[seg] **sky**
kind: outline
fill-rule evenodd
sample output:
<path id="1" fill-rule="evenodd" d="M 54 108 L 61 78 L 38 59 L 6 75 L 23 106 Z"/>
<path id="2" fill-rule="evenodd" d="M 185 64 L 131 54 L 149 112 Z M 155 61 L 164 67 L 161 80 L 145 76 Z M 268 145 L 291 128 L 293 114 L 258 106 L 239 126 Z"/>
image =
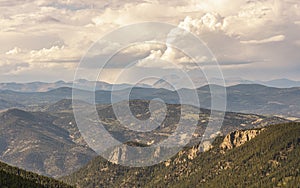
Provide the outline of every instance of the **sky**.
<path id="1" fill-rule="evenodd" d="M 202 55 L 198 63 L 208 64 L 213 60 L 217 60 L 225 78 L 238 77 L 253 80 L 267 80 L 285 78 L 300 80 L 300 0 L 179 0 L 167 1 L 163 0 L 149 1 L 123 0 L 125 1 L 59 0 L 0 0 L 0 82 L 20 82 L 43 81 L 50 82 L 60 80 L 70 81 L 74 79 L 79 62 L 89 53 L 91 46 L 97 42 L 100 46 L 95 57 L 89 57 L 94 64 L 103 63 L 105 57 L 123 47 L 121 42 L 100 41 L 106 35 L 128 25 L 147 22 L 157 22 L 171 24 L 189 32 L 201 39 L 212 53 L 212 57 Z M 116 81 L 116 76 L 123 72 L 125 67 L 112 65 L 104 68 L 100 76 L 103 81 L 114 83 L 119 82 L 132 82 L 136 79 L 141 79 L 140 72 L 148 72 L 150 76 L 155 72 L 168 72 L 175 67 L 169 65 L 173 63 L 180 69 L 188 69 L 187 62 L 192 61 L 178 49 L 173 49 L 166 44 L 154 44 L 140 44 L 124 49 L 115 60 L 115 64 L 121 64 L 124 59 L 133 59 L 137 61 L 136 70 L 128 73 L 130 78 L 123 76 Z M 87 65 L 82 67 L 87 79 L 92 79 L 88 76 L 90 71 L 94 73 L 96 65 Z M 129 34 L 124 34 L 124 38 L 128 37 L 142 31 L 133 31 Z M 193 47 L 187 41 L 186 46 Z"/>

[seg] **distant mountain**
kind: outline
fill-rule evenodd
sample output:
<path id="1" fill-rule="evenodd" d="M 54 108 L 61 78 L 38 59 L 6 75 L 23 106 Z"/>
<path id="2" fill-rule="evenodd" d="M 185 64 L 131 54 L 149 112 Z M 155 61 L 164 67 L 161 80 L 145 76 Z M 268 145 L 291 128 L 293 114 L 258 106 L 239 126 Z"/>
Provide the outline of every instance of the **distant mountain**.
<path id="1" fill-rule="evenodd" d="M 163 79 L 159 79 L 159 80 L 155 82 L 152 86 L 155 88 L 162 88 L 170 90 L 174 90 L 175 89 L 171 86 L 173 85 L 171 85 Z"/>
<path id="2" fill-rule="evenodd" d="M 296 81 L 287 79 L 286 78 L 270 80 L 268 81 L 253 80 L 249 80 L 238 77 L 227 77 L 223 79 L 225 80 L 218 78 L 210 78 L 210 83 L 208 83 L 207 78 L 192 73 L 189 75 L 194 84 L 194 86 L 189 86 L 188 82 L 187 82 L 186 78 L 182 78 L 174 75 L 166 76 L 159 80 L 153 84 L 152 85 L 153 88 L 162 88 L 167 89 L 174 90 L 170 83 L 177 87 L 177 89 L 184 88 L 192 89 L 194 87 L 201 87 L 210 84 L 219 84 L 225 82 L 225 86 L 229 87 L 230 86 L 238 85 L 243 84 L 258 84 L 270 87 L 283 88 L 285 88 L 300 87 L 300 81 Z"/>
<path id="3" fill-rule="evenodd" d="M 299 96 L 300 98 L 300 88 L 276 88 L 268 87 L 260 85 L 239 85 L 235 86 L 229 87 L 227 89 L 227 110 L 232 111 L 243 112 L 247 113 L 270 114 L 275 114 L 287 116 L 293 116 L 300 117 L 299 109 L 300 105 Z"/>
<path id="4" fill-rule="evenodd" d="M 41 82 L 19 83 L 12 82 L 8 83 L 0 83 L 0 90 L 8 90 L 20 92 L 46 92 L 55 89 L 63 87 L 73 87 L 73 83 L 75 85 L 77 89 L 88 90 L 92 91 L 97 90 L 105 90 L 109 91 L 113 89 L 115 90 L 119 90 L 129 88 L 133 86 L 129 84 L 110 84 L 105 82 L 97 81 L 90 81 L 83 79 L 78 79 L 80 80 L 76 80 L 73 82 L 69 82 L 59 81 L 51 83 Z M 150 87 L 149 85 L 145 84 L 139 84 L 138 87 L 146 87 L 144 88 Z"/>
<path id="5" fill-rule="evenodd" d="M 193 81 L 194 85 L 188 84 L 185 77 L 181 77 L 177 75 L 167 75 L 153 83 L 140 83 L 136 85 L 126 84 L 112 84 L 100 81 L 90 81 L 83 79 L 67 82 L 63 81 L 59 81 L 51 83 L 43 82 L 16 83 L 15 82 L 5 83 L 0 83 L 0 90 L 7 90 L 19 92 L 45 92 L 63 87 L 67 87 L 71 88 L 75 85 L 77 89 L 92 91 L 97 90 L 109 91 L 114 90 L 123 90 L 129 88 L 135 87 L 148 88 L 161 88 L 170 90 L 174 90 L 174 88 L 180 89 L 184 88 L 191 89 L 195 87 L 201 87 L 209 84 L 204 76 L 200 76 L 192 72 L 189 72 L 191 80 Z M 225 86 L 232 86 L 242 84 L 257 84 L 264 85 L 269 87 L 286 88 L 296 87 L 300 87 L 300 81 L 295 81 L 283 78 L 284 79 L 278 79 L 267 81 L 251 80 L 247 80 L 242 78 L 236 77 L 230 77 L 225 79 Z M 223 80 L 216 78 L 210 78 L 211 84 L 215 84 L 222 83 Z"/>
<path id="6" fill-rule="evenodd" d="M 262 84 L 266 86 L 272 87 L 283 88 L 300 87 L 300 81 L 295 81 L 287 79 L 277 79 L 273 80 L 263 82 L 261 81 L 256 81 L 256 83 Z"/>
<path id="7" fill-rule="evenodd" d="M 299 98 L 300 94 L 300 88 L 276 88 L 255 84 L 242 84 L 240 85 L 230 86 L 226 88 L 227 96 L 227 111 L 261 114 L 267 114 L 300 117 L 300 102 Z M 167 103 L 174 104 L 180 103 L 180 99 L 177 91 L 172 91 L 164 89 L 142 88 L 133 88 L 130 93 L 130 99 L 150 100 L 156 98 L 160 98 Z M 203 86 L 196 90 L 198 94 L 201 107 L 209 109 L 211 108 L 211 91 L 210 87 L 215 87 L 215 91 L 222 90 L 222 86 L 216 86 L 213 85 L 209 86 Z M 111 92 L 105 91 L 97 91 L 95 101 L 99 104 L 107 104 L 111 102 Z M 129 91 L 121 90 L 113 93 L 117 102 L 124 100 L 125 93 Z M 193 98 L 188 96 L 193 94 L 195 90 L 185 89 L 181 89 L 180 92 L 184 93 L 187 97 L 185 98 Z M 193 101 L 186 101 L 190 104 L 193 104 Z"/>
<path id="8" fill-rule="evenodd" d="M 230 86 L 226 88 L 227 94 L 227 111 L 261 114 L 282 115 L 288 117 L 300 117 L 300 102 L 299 98 L 300 94 L 300 88 L 279 88 L 269 87 L 257 84 L 239 84 L 241 85 Z M 34 92 L 30 93 L 24 92 L 19 92 L 4 90 L 6 91 L 0 91 L 0 98 L 4 101 L 14 101 L 15 105 L 10 105 L 4 104 L 0 109 L 5 109 L 6 107 L 25 106 L 24 109 L 36 110 L 40 110 L 47 106 L 63 99 L 72 99 L 72 88 L 64 87 L 44 92 Z M 114 98 L 114 103 L 129 99 L 127 99 L 125 94 L 130 93 L 130 100 L 138 99 L 145 100 L 150 100 L 156 98 L 160 98 L 170 104 L 178 104 L 180 101 L 178 92 L 159 88 L 149 88 L 135 87 L 131 90 L 127 89 L 123 90 L 118 90 L 113 92 Z M 80 97 L 79 98 L 87 103 L 108 104 L 112 103 L 111 99 L 112 91 L 99 90 L 95 92 L 95 99 L 91 98 L 91 91 L 81 90 L 76 90 Z M 211 108 L 211 102 L 210 87 L 215 87 L 217 89 L 224 89 L 220 86 L 209 85 L 201 87 L 196 90 L 198 94 L 201 107 L 209 109 Z M 188 96 L 193 94 L 194 90 L 188 89 L 181 89 L 180 91 L 184 93 L 189 98 Z M 187 104 L 193 104 L 192 100 Z"/>
<path id="9" fill-rule="evenodd" d="M 0 113 L 0 160 L 4 161 L 15 166 L 41 174 L 55 177 L 67 174 L 82 166 L 95 156 L 94 152 L 86 146 L 85 142 L 81 138 L 78 130 L 74 122 L 73 114 L 63 113 L 57 115 L 44 112 L 28 112 L 17 109 L 11 109 Z"/>
<path id="10" fill-rule="evenodd" d="M 300 180 L 299 168 L 300 140 L 300 123 L 291 123 L 286 124 L 273 125 L 258 129 L 235 131 L 224 137 L 218 137 L 213 144 L 212 148 L 205 152 L 199 152 L 199 145 L 188 147 L 169 160 L 153 166 L 140 168 L 125 167 L 108 162 L 101 157 L 95 158 L 84 167 L 78 171 L 66 177 L 61 180 L 79 187 L 90 188 L 97 186 L 102 187 L 194 187 L 298 187 Z"/>
<path id="11" fill-rule="evenodd" d="M 43 176 L 27 171 L 23 170 L 19 168 L 10 166 L 4 163 L 0 162 L 0 187 L 5 188 L 15 188 L 13 187 L 19 188 L 23 187 L 25 188 L 29 187 L 34 188 L 48 188 L 52 187 L 63 188 L 69 188 L 73 187 L 57 180 L 47 177 Z"/>
<path id="12" fill-rule="evenodd" d="M 14 102 L 24 106 L 28 109 L 35 109 L 39 110 L 47 105 L 54 103 L 63 99 L 71 99 L 72 97 L 72 88 L 66 87 L 63 87 L 55 89 L 45 92 L 19 92 L 7 90 L 0 91 L 0 97 L 2 100 L 9 101 L 14 101 Z M 88 93 L 92 91 L 80 90 L 78 88 L 78 92 L 83 96 L 88 96 Z M 86 98 L 86 100 L 90 100 L 92 103 L 92 99 Z M 104 93 L 107 91 L 103 91 Z"/>

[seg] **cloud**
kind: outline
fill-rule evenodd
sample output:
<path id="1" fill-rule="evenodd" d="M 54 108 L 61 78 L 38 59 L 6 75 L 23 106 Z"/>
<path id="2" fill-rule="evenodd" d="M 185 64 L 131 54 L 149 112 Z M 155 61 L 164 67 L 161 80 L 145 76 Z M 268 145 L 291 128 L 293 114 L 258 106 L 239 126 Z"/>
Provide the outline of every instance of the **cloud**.
<path id="1" fill-rule="evenodd" d="M 45 48 L 34 50 L 23 49 L 16 47 L 10 50 L 5 53 L 5 57 L 0 59 L 0 65 L 2 74 L 6 76 L 11 75 L 15 76 L 25 74 L 26 72 L 43 71 L 47 70 L 48 71 L 52 71 L 55 69 L 60 69 L 67 70 L 74 69 L 76 64 L 80 61 L 79 58 L 74 59 L 73 55 L 74 51 L 71 52 L 63 46 L 53 46 L 49 48 Z M 70 56 L 66 56 L 65 53 L 69 53 Z M 51 73 L 55 75 L 55 72 Z"/>
<path id="2" fill-rule="evenodd" d="M 187 63 L 192 62 L 190 58 L 183 54 L 179 51 L 173 48 L 169 47 L 164 51 L 160 50 L 152 50 L 149 55 L 145 58 L 138 61 L 137 66 L 140 67 L 154 68 L 169 69 L 178 69 L 186 67 Z"/>
<path id="3" fill-rule="evenodd" d="M 6 52 L 6 55 L 15 55 L 21 53 L 22 51 L 20 48 L 16 47 Z"/>
<path id="4" fill-rule="evenodd" d="M 255 40 L 241 41 L 242 44 L 263 44 L 273 42 L 277 42 L 284 41 L 286 37 L 283 35 L 278 35 L 268 38 L 260 40 Z"/>
<path id="5" fill-rule="evenodd" d="M 260 63 L 239 64 L 238 68 L 234 65 L 229 66 L 235 74 L 242 74 L 243 70 L 249 75 L 248 71 L 260 68 L 264 70 L 277 68 L 277 73 L 281 71 L 283 67 L 295 67 L 299 59 L 299 38 L 300 2 L 296 0 L 261 0 L 251 1 L 237 0 L 233 1 L 227 0 L 182 0 L 166 1 L 162 0 L 150 1 L 133 1 L 129 0 L 119 1 L 63 0 L 35 0 L 31 1 L 9 0 L 1 0 L 0 5 L 0 38 L 1 42 L 0 49 L 1 69 L 7 72 L 7 77 L 0 77 L 3 80 L 8 79 L 8 74 L 14 72 L 10 79 L 17 78 L 15 74 L 32 77 L 33 80 L 39 79 L 38 74 L 47 67 L 53 68 L 53 73 L 49 73 L 48 79 L 56 74 L 57 70 L 66 68 L 70 70 L 75 67 L 76 61 L 80 59 L 94 42 L 106 33 L 125 25 L 138 22 L 151 21 L 165 22 L 176 25 L 193 33 L 202 39 L 211 50 L 221 64 L 228 62 L 262 62 Z M 140 60 L 140 66 L 163 68 L 170 68 L 166 62 L 171 62 L 183 67 L 187 67 L 189 59 L 169 46 L 144 46 L 140 45 L 123 51 L 108 70 L 121 67 L 120 60 Z M 95 54 L 96 60 L 123 46 L 121 44 L 108 42 L 103 44 L 102 51 Z M 206 54 L 199 53 L 198 61 L 208 62 L 212 59 Z M 73 71 L 64 77 L 72 78 Z M 29 65 L 22 67 L 22 63 Z M 87 65 L 87 70 L 92 68 Z M 189 47 L 188 41 L 185 46 Z M 256 76 L 255 72 L 251 73 Z"/>
<path id="6" fill-rule="evenodd" d="M 63 49 L 64 51 L 64 46 L 53 46 L 50 48 L 44 48 L 40 50 L 34 50 L 30 51 L 31 58 L 36 59 L 48 59 L 49 57 L 53 57 L 53 56 L 55 57 L 57 53 L 62 51 Z"/>
<path id="7" fill-rule="evenodd" d="M 0 73 L 4 75 L 15 75 L 23 72 L 24 71 L 28 70 L 30 66 L 29 64 L 24 62 L 20 62 L 16 60 L 12 59 L 0 59 Z"/>
<path id="8" fill-rule="evenodd" d="M 183 21 L 179 23 L 178 27 L 179 27 L 188 31 L 199 35 L 205 32 L 211 32 L 218 31 L 223 29 L 223 19 L 219 14 L 215 13 L 207 13 L 198 19 L 196 18 L 194 19 L 189 16 L 186 17 Z"/>
<path id="9" fill-rule="evenodd" d="M 23 3 L 25 4 L 31 1 L 29 0 L 1 0 L 0 5 L 0 7 L 9 7 L 23 4 Z"/>
<path id="10" fill-rule="evenodd" d="M 154 51 L 156 50 L 152 50 L 149 56 L 141 60 L 140 59 L 136 65 L 136 66 L 140 67 L 153 68 L 163 68 L 161 69 L 167 68 L 171 68 L 172 65 L 173 64 L 167 61 L 162 60 L 161 58 L 163 54 L 164 53 L 160 50 Z"/>

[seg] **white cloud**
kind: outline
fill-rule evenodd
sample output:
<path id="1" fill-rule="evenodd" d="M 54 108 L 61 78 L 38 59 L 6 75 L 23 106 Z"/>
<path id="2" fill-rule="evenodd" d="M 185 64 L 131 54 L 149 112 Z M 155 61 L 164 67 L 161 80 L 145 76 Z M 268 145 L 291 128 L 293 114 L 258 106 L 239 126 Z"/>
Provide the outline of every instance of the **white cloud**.
<path id="1" fill-rule="evenodd" d="M 283 41 L 285 40 L 285 36 L 283 35 L 278 35 L 268 38 L 259 40 L 255 40 L 241 41 L 242 44 L 263 44 L 273 42 L 278 42 Z"/>
<path id="2" fill-rule="evenodd" d="M 184 67 L 185 65 L 182 63 L 188 63 L 192 61 L 191 59 L 183 54 L 179 51 L 173 48 L 169 47 L 167 49 L 163 51 L 161 50 L 152 50 L 150 53 L 150 55 L 143 59 L 139 60 L 139 62 L 137 64 L 138 67 L 159 68 L 166 69 L 179 69 Z"/>
<path id="3" fill-rule="evenodd" d="M 3 75 L 15 75 L 23 72 L 29 69 L 30 65 L 29 64 L 24 62 L 20 62 L 14 59 L 0 59 L 0 73 Z"/>
<path id="4" fill-rule="evenodd" d="M 223 19 L 219 14 L 215 13 L 207 13 L 198 19 L 194 19 L 189 16 L 186 17 L 183 21 L 179 23 L 178 27 L 182 28 L 193 33 L 198 34 L 198 35 L 203 33 L 206 32 L 218 31 L 223 29 Z"/>
<path id="5" fill-rule="evenodd" d="M 21 53 L 22 51 L 20 48 L 16 47 L 6 52 L 6 55 L 15 55 Z"/>
<path id="6" fill-rule="evenodd" d="M 144 42 L 146 43 L 141 43 L 132 45 L 122 50 L 122 53 L 127 54 L 136 54 L 136 55 L 148 53 L 152 50 L 163 50 L 163 52 L 166 48 L 166 45 L 164 44 L 160 44 L 149 41 Z"/>
<path id="7" fill-rule="evenodd" d="M 299 38 L 300 2 L 296 0 L 263 0 L 251 1 L 237 0 L 233 1 L 227 0 L 183 0 L 167 1 L 161 0 L 140 2 L 131 0 L 119 1 L 66 0 L 62 1 L 54 0 L 44 0 L 24 1 L 12 0 L 0 2 L 0 59 L 5 60 L 0 62 L 1 70 L 6 65 L 6 72 L 24 73 L 24 71 L 17 71 L 14 66 L 21 62 L 28 64 L 27 68 L 20 66 L 18 70 L 25 70 L 31 73 L 39 72 L 48 66 L 57 69 L 66 67 L 70 70 L 75 66 L 74 62 L 82 57 L 91 45 L 106 33 L 126 24 L 148 21 L 158 21 L 174 24 L 195 34 L 205 41 L 220 62 L 251 62 L 255 61 L 262 62 L 259 66 L 263 69 L 267 67 L 297 66 L 291 62 L 298 62 L 299 56 L 295 51 L 299 51 Z M 154 66 L 153 59 L 157 58 L 163 61 L 175 62 L 180 65 L 189 60 L 184 56 L 168 46 L 154 46 L 135 47 L 124 51 L 125 54 L 150 54 L 150 57 L 140 61 L 148 62 L 147 66 Z M 103 46 L 103 53 L 108 53 L 121 46 L 116 43 L 108 43 Z M 208 55 L 199 53 L 199 61 L 209 61 Z M 162 63 L 157 61 L 155 66 L 159 69 Z M 249 68 L 252 64 L 242 65 L 238 68 L 245 67 Z M 271 59 L 265 63 L 263 59 Z M 156 56 L 151 59 L 152 54 Z"/>
<path id="8" fill-rule="evenodd" d="M 62 52 L 60 51 L 64 50 L 64 46 L 58 47 L 60 46 L 52 46 L 52 47 L 48 49 L 46 48 L 44 48 L 40 50 L 33 50 L 30 52 L 31 56 L 31 58 L 36 59 L 48 59 L 50 57 L 56 56 L 58 52 Z"/>

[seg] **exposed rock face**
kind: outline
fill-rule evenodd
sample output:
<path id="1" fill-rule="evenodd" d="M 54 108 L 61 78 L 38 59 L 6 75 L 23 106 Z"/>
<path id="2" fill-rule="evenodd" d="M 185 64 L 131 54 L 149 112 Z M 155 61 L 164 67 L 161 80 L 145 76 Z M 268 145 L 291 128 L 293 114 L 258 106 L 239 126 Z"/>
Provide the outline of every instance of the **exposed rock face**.
<path id="1" fill-rule="evenodd" d="M 236 147 L 238 147 L 244 144 L 254 138 L 258 135 L 263 131 L 266 129 L 264 128 L 260 129 L 248 130 L 240 130 L 234 131 L 228 134 L 220 145 L 221 151 L 223 154 L 224 150 L 227 150 L 232 149 Z M 134 154 L 136 152 L 140 153 L 139 149 L 136 149 L 134 153 L 132 150 L 131 149 L 133 148 L 128 148 L 128 146 L 124 145 L 114 149 L 110 152 L 109 157 L 110 161 L 116 164 L 119 164 L 126 161 L 129 161 L 134 158 Z M 181 158 L 185 154 L 189 160 L 192 160 L 198 156 L 199 151 L 204 152 L 209 151 L 213 147 L 210 141 L 207 140 L 200 144 L 192 147 L 191 149 L 184 151 L 180 151 L 178 154 L 179 158 L 175 159 L 174 163 L 178 164 L 182 163 Z M 148 154 L 144 159 L 140 159 L 143 161 L 144 160 L 151 160 L 154 158 L 159 158 L 161 154 L 161 148 L 159 147 Z M 166 161 L 164 166 L 169 166 L 171 163 L 171 161 Z"/>
<path id="2" fill-rule="evenodd" d="M 242 145 L 248 141 L 249 141 L 254 138 L 261 133 L 261 132 L 266 129 L 261 129 L 257 130 L 241 130 L 232 132 L 227 135 L 226 136 L 223 141 L 220 145 L 220 148 L 223 150 L 234 149 L 232 148 L 238 147 Z"/>
<path id="3" fill-rule="evenodd" d="M 112 163 L 118 164 L 125 161 L 127 158 L 128 157 L 127 146 L 123 145 L 124 146 L 116 147 L 111 153 L 109 159 Z"/>
<path id="4" fill-rule="evenodd" d="M 188 159 L 192 160 L 197 157 L 198 151 L 199 151 L 198 147 L 195 147 L 195 146 L 191 148 L 188 152 Z"/>
<path id="5" fill-rule="evenodd" d="M 106 152 L 102 153 L 109 161 L 115 164 L 126 164 L 131 165 L 135 163 L 136 164 L 141 163 L 139 164 L 147 163 L 147 161 L 152 160 L 163 158 L 162 153 L 165 154 L 165 151 L 160 147 L 155 147 L 151 148 L 141 147 L 137 145 L 132 145 L 122 144 L 124 145 L 116 146 L 116 147 L 106 151 Z"/>
<path id="6" fill-rule="evenodd" d="M 203 152 L 210 151 L 208 150 L 212 149 L 213 145 L 212 147 L 211 141 L 207 141 L 209 140 L 205 141 L 202 141 L 204 142 L 200 144 L 198 148 L 199 151 Z"/>

